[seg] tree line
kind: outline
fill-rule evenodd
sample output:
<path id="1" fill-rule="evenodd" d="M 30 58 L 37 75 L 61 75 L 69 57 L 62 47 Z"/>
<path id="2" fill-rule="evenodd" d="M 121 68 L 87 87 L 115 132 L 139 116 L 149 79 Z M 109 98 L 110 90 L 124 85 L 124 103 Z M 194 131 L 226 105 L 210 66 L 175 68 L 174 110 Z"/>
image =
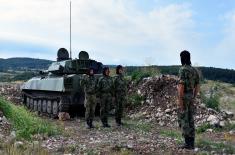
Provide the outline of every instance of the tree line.
<path id="1" fill-rule="evenodd" d="M 201 79 L 211 80 L 218 81 L 235 84 L 235 70 L 231 69 L 225 69 L 210 67 L 196 67 L 199 72 L 201 76 Z M 139 66 L 127 66 L 126 68 L 126 72 L 129 76 L 130 75 L 136 74 L 136 72 L 144 70 L 149 70 L 152 72 L 153 69 L 157 70 L 159 73 L 164 74 L 174 75 L 178 76 L 180 66 L 145 66 L 147 67 Z"/>

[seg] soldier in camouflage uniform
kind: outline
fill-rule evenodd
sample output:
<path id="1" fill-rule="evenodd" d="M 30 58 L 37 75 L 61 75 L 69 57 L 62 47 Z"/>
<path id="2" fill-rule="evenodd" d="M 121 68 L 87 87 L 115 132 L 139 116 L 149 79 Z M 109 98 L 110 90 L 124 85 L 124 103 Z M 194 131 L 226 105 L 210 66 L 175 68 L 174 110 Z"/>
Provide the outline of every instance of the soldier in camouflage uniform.
<path id="1" fill-rule="evenodd" d="M 100 115 L 103 126 L 104 127 L 110 127 L 110 125 L 108 123 L 108 118 L 109 108 L 112 103 L 113 87 L 113 82 L 111 77 L 109 76 L 110 72 L 108 67 L 104 67 L 103 72 L 103 76 L 99 79 L 98 86 L 98 91 L 100 99 Z"/>
<path id="2" fill-rule="evenodd" d="M 82 81 L 81 85 L 83 86 L 85 94 L 85 109 L 86 107 L 85 117 L 87 124 L 88 128 L 94 128 L 93 123 L 92 124 L 95 114 L 96 105 L 96 101 L 97 85 L 98 81 L 94 76 L 94 72 L 92 68 L 90 68 L 88 72 L 88 76 L 85 77 Z"/>
<path id="3" fill-rule="evenodd" d="M 123 75 L 123 67 L 120 65 L 119 64 L 116 68 L 116 72 L 117 76 L 115 76 L 114 81 L 114 89 L 115 97 L 115 101 L 116 105 L 115 103 L 116 108 L 115 113 L 116 111 L 115 115 L 115 119 L 118 126 L 119 126 L 123 125 L 122 121 L 121 121 L 123 113 L 123 108 L 124 104 L 126 101 L 127 85 Z"/>
<path id="4" fill-rule="evenodd" d="M 186 149 L 194 149 L 195 133 L 194 117 L 195 109 L 194 100 L 199 90 L 199 75 L 197 71 L 194 67 L 191 66 L 190 53 L 187 51 L 182 51 L 180 55 L 181 59 L 182 66 L 179 71 L 179 76 L 180 78 L 178 87 L 179 101 L 179 108 L 178 117 L 179 125 L 182 130 L 182 134 L 185 140 L 185 144 L 179 148 Z"/>

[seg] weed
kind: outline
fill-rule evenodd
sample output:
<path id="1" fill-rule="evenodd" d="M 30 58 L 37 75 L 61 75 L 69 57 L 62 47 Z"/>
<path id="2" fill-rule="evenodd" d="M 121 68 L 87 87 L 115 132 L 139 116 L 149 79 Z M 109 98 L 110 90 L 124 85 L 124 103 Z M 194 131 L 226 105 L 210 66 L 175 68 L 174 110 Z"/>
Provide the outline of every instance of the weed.
<path id="1" fill-rule="evenodd" d="M 214 127 L 208 123 L 204 123 L 206 124 L 203 124 L 200 126 L 196 128 L 196 132 L 199 134 L 204 132 L 208 129 L 210 129 Z"/>
<path id="2" fill-rule="evenodd" d="M 129 121 L 124 121 L 126 122 L 125 127 L 126 127 L 133 130 L 137 131 L 146 132 L 150 132 L 153 127 L 152 124 L 144 122 L 142 122 L 134 120 L 127 120 Z"/>
<path id="3" fill-rule="evenodd" d="M 46 121 L 27 111 L 24 107 L 20 106 L 17 106 L 7 101 L 0 97 L 0 110 L 1 108 L 4 114 L 10 121 L 13 125 L 15 131 L 16 129 L 17 138 L 23 138 L 29 140 L 31 139 L 32 135 L 39 134 L 45 134 L 49 136 L 51 136 L 59 133 L 60 131 L 60 129 L 59 129 L 51 123 L 50 123 Z"/>
<path id="4" fill-rule="evenodd" d="M 177 143 L 182 143 L 183 140 L 182 137 L 181 133 L 179 131 L 169 130 L 162 130 L 160 131 L 160 135 L 161 135 L 165 137 L 168 137 L 172 138 L 177 139 Z"/>
<path id="5" fill-rule="evenodd" d="M 205 96 L 203 92 L 201 92 L 201 98 L 203 102 L 206 106 L 206 107 L 211 108 L 218 111 L 219 109 L 219 103 L 220 105 L 219 100 L 219 96 L 217 95 L 210 95 L 210 97 L 209 98 Z"/>
<path id="6" fill-rule="evenodd" d="M 134 94 L 130 94 L 128 97 L 126 107 L 131 108 L 129 109 L 135 108 L 139 106 L 143 103 L 144 99 L 144 97 L 137 94 L 138 93 L 133 93 Z"/>
<path id="7" fill-rule="evenodd" d="M 234 154 L 235 152 L 235 148 L 231 145 L 221 142 L 214 142 L 207 140 L 201 139 L 197 139 L 197 142 L 196 140 L 197 147 L 202 148 L 206 150 L 214 150 L 221 153 L 232 154 Z"/>

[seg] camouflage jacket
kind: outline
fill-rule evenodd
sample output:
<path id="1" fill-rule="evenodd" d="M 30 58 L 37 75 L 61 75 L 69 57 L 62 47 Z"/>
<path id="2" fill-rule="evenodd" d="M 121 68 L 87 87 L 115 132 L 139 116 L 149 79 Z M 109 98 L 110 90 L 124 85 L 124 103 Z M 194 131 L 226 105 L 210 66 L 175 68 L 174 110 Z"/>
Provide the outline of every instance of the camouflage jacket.
<path id="1" fill-rule="evenodd" d="M 185 95 L 192 95 L 195 87 L 196 87 L 197 84 L 199 84 L 199 75 L 197 70 L 193 67 L 189 65 L 185 65 L 181 67 L 179 71 L 179 83 L 184 85 L 184 91 Z"/>
<path id="2" fill-rule="evenodd" d="M 85 93 L 88 94 L 95 94 L 97 91 L 97 85 L 98 81 L 97 78 L 96 78 L 93 76 L 85 76 L 82 80 L 81 84 L 84 89 Z"/>
<path id="3" fill-rule="evenodd" d="M 100 77 L 98 84 L 98 89 L 99 93 L 109 93 L 113 94 L 113 81 L 111 77 L 109 76 L 104 76 Z"/>
<path id="4" fill-rule="evenodd" d="M 124 92 L 124 95 L 127 91 L 127 84 L 126 80 L 125 80 L 123 75 L 118 75 L 114 77 L 114 88 L 115 94 L 118 94 L 122 93 L 123 94 Z"/>

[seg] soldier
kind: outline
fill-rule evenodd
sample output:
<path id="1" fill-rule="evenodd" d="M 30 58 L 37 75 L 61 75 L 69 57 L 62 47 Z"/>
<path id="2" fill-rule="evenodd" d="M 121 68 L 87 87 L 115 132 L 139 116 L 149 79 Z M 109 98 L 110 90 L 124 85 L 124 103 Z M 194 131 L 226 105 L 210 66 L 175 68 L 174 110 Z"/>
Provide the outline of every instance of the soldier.
<path id="1" fill-rule="evenodd" d="M 104 127 L 110 127 L 110 125 L 108 123 L 108 116 L 109 108 L 112 102 L 112 98 L 113 92 L 112 94 L 113 88 L 113 82 L 111 77 L 109 76 L 110 72 L 108 67 L 104 67 L 103 71 L 103 75 L 99 80 L 98 87 L 98 91 L 100 99 L 101 104 L 100 107 L 100 115 L 103 126 Z"/>
<path id="2" fill-rule="evenodd" d="M 94 128 L 93 124 L 93 120 L 95 115 L 96 101 L 97 85 L 98 81 L 94 76 L 94 71 L 91 67 L 88 72 L 88 76 L 83 79 L 81 85 L 83 86 L 85 94 L 85 109 L 86 107 L 85 117 L 87 124 L 87 126 L 89 129 Z"/>
<path id="3" fill-rule="evenodd" d="M 178 116 L 179 120 L 179 126 L 182 130 L 182 134 L 185 140 L 185 144 L 179 148 L 186 149 L 194 149 L 195 133 L 194 117 L 195 109 L 194 100 L 199 91 L 199 75 L 197 71 L 194 67 L 191 66 L 190 53 L 187 51 L 182 51 L 180 55 L 181 59 L 181 62 L 182 66 L 179 71 L 179 78 L 180 78 L 178 86 L 178 90 L 179 100 L 178 104 L 179 108 Z"/>
<path id="4" fill-rule="evenodd" d="M 116 72 L 117 76 L 114 79 L 114 87 L 115 97 L 115 101 L 116 105 L 115 103 L 116 108 L 115 113 L 116 111 L 115 115 L 115 119 L 118 126 L 119 126 L 123 125 L 122 121 L 121 121 L 123 113 L 123 104 L 125 103 L 127 90 L 127 85 L 123 75 L 123 67 L 120 65 L 119 64 L 116 68 Z"/>

